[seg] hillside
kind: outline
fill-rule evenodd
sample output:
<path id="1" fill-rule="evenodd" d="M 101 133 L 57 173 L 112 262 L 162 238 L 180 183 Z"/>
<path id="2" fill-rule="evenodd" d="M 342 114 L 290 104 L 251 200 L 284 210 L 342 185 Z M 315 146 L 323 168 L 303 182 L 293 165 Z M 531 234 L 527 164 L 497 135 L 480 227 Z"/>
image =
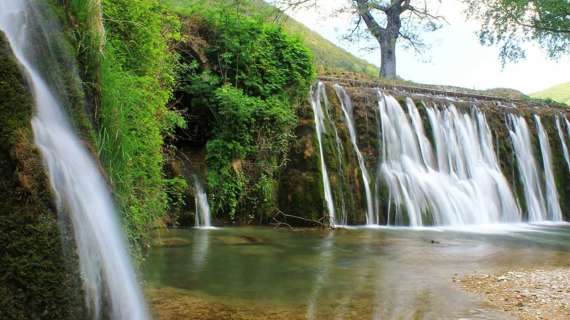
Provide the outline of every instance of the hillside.
<path id="1" fill-rule="evenodd" d="M 537 98 L 547 99 L 551 99 L 558 102 L 563 103 L 570 105 L 570 82 L 560 84 L 539 92 L 533 94 L 530 96 Z"/>
<path id="2" fill-rule="evenodd" d="M 317 33 L 311 30 L 301 23 L 289 17 L 283 17 L 279 11 L 274 7 L 261 0 L 253 2 L 253 4 L 242 4 L 242 11 L 255 15 L 261 15 L 266 17 L 272 21 L 279 21 L 288 33 L 298 35 L 312 51 L 315 56 L 315 60 L 319 73 L 334 73 L 345 72 L 363 74 L 373 77 L 377 77 L 378 73 L 378 67 L 366 61 L 355 56 L 343 49 L 337 46 Z M 186 0 L 163 0 L 163 3 L 168 6 L 171 10 L 177 13 L 187 14 L 191 12 L 195 12 L 198 7 L 207 5 L 208 1 Z M 220 6 L 222 1 L 211 1 L 212 5 Z M 252 6 L 251 9 L 244 6 Z"/>

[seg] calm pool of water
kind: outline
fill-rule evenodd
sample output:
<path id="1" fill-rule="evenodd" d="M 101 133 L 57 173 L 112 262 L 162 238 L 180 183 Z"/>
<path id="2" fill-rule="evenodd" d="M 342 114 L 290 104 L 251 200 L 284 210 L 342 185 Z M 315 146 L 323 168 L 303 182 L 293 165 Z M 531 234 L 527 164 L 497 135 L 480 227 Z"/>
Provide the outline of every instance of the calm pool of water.
<path id="1" fill-rule="evenodd" d="M 480 228 L 477 232 L 445 229 L 428 229 L 418 230 L 386 228 L 372 229 L 359 228 L 330 231 L 314 230 L 274 230 L 270 228 L 229 228 L 210 230 L 169 230 L 157 235 L 157 242 L 164 244 L 152 248 L 144 267 L 144 275 L 148 288 L 167 288 L 182 289 L 189 294 L 203 295 L 224 304 L 255 302 L 268 308 L 284 308 L 299 318 L 320 319 L 508 319 L 507 315 L 485 304 L 481 298 L 464 292 L 451 280 L 455 274 L 462 275 L 478 272 L 498 272 L 527 268 L 570 265 L 570 226 L 511 226 L 505 227 Z"/>

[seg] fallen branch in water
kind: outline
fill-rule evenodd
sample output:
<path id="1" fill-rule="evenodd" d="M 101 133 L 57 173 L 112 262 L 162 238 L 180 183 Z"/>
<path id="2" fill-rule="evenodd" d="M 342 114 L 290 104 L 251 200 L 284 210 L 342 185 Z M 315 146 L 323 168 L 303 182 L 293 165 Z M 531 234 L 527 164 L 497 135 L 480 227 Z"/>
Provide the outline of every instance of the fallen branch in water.
<path id="1" fill-rule="evenodd" d="M 279 216 L 282 216 L 286 218 L 290 218 L 300 220 L 323 227 L 325 227 L 325 225 L 322 220 L 324 219 L 324 217 L 319 220 L 308 219 L 303 217 L 298 216 L 285 213 L 280 210 L 276 208 L 275 210 L 274 208 L 274 215 L 272 216 L 272 220 L 276 223 L 272 223 L 272 225 L 276 225 L 276 228 L 278 228 L 282 225 L 287 225 L 290 229 L 294 229 L 290 224 L 283 222 L 278 219 Z"/>
<path id="2" fill-rule="evenodd" d="M 274 223 L 272 223 L 270 224 L 274 226 L 274 230 L 275 229 L 281 228 L 281 226 L 285 226 L 292 230 L 294 230 L 294 229 L 291 225 L 284 222 L 282 222 L 276 219 L 276 217 L 271 218 L 273 219 Z"/>

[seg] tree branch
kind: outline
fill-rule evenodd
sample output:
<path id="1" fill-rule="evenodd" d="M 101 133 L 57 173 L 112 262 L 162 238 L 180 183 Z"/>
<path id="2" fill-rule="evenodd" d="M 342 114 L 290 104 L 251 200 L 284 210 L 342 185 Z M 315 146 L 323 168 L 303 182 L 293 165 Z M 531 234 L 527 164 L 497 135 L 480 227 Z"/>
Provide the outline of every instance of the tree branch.
<path id="1" fill-rule="evenodd" d="M 357 4 L 358 13 L 362 19 L 363 19 L 372 35 L 378 39 L 382 38 L 387 29 L 380 26 L 373 16 L 370 11 L 370 4 L 368 0 L 354 0 Z"/>

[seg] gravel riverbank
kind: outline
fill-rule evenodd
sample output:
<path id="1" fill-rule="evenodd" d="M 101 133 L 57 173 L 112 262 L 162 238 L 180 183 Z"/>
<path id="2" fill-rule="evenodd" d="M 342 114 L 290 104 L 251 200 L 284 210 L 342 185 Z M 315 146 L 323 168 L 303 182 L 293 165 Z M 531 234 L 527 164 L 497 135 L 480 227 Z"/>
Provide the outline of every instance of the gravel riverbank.
<path id="1" fill-rule="evenodd" d="M 452 280 L 467 291 L 482 295 L 492 304 L 519 319 L 527 320 L 534 319 L 566 320 L 570 319 L 570 267 L 547 270 L 529 270 L 513 271 L 500 274 L 476 274 L 460 278 L 456 276 Z"/>

